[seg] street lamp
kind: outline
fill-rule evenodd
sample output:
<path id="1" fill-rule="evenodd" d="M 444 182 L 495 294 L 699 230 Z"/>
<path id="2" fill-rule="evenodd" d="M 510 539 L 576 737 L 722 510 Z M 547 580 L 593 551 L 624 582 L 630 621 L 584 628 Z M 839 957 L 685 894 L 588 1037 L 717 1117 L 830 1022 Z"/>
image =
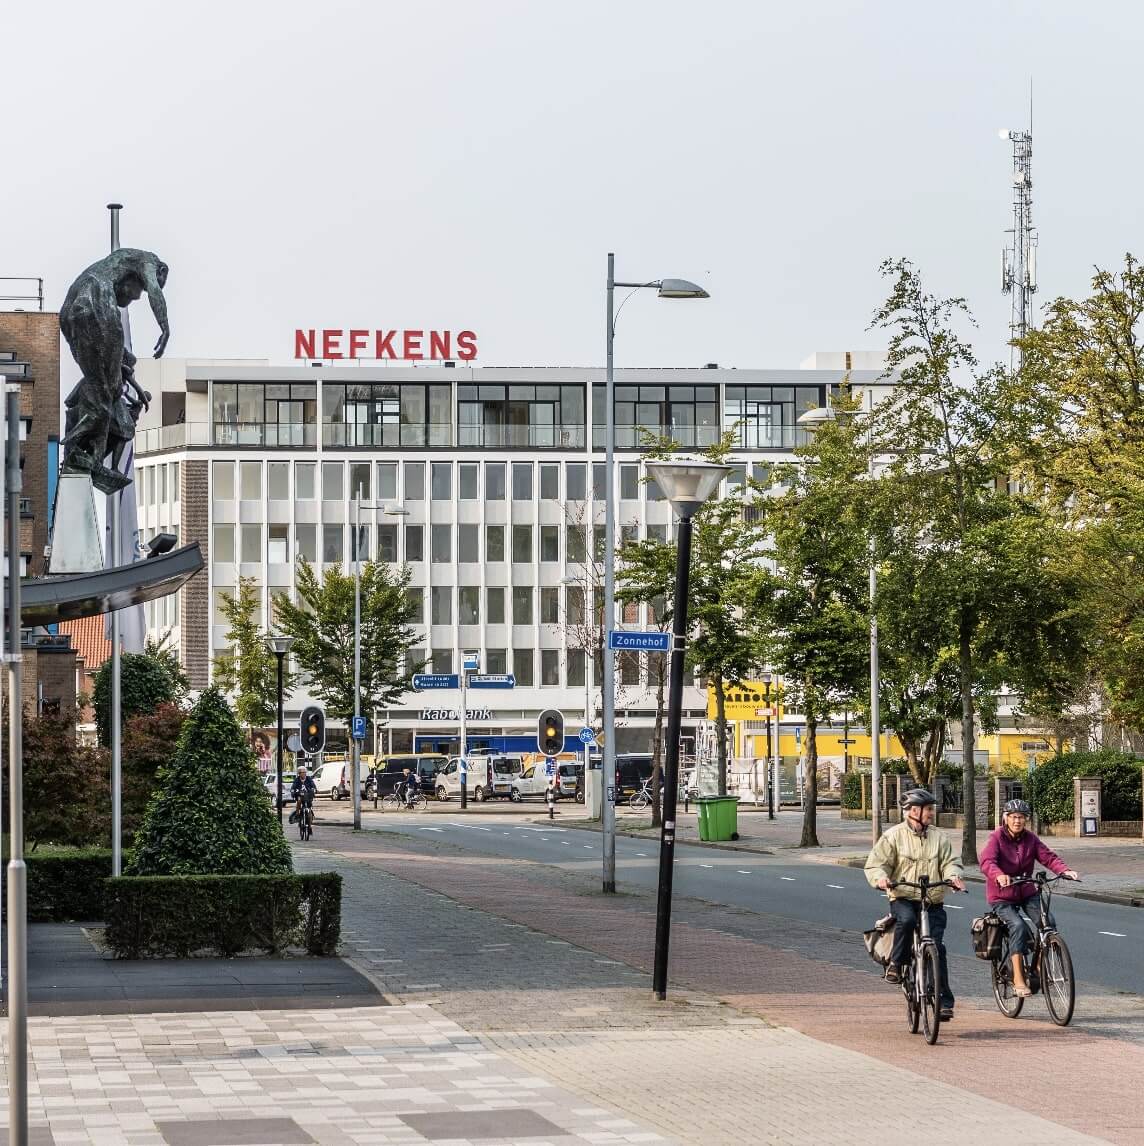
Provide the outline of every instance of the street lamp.
<path id="1" fill-rule="evenodd" d="M 870 663 L 870 714 L 872 837 L 875 844 L 881 835 L 881 825 L 880 700 L 879 636 L 875 606 L 877 587 L 877 569 L 875 557 L 874 538 L 871 533 L 868 545 L 869 559 L 869 594 L 870 612 L 869 635 Z M 797 420 L 798 424 L 812 434 L 828 422 L 837 420 L 836 410 L 828 402 L 826 406 L 805 411 Z M 870 456 L 868 474 L 873 477 L 873 455 Z M 872 408 L 869 415 L 873 419 Z"/>
<path id="2" fill-rule="evenodd" d="M 764 703 L 766 711 L 766 747 L 765 764 L 766 772 L 768 819 L 773 820 L 775 816 L 775 802 L 771 758 L 772 752 L 771 729 L 771 710 L 770 701 L 772 677 L 772 672 L 763 672 L 760 677 L 764 690 Z M 756 774 L 756 792 L 757 790 L 757 772 Z"/>
<path id="3" fill-rule="evenodd" d="M 277 659 L 277 696 L 276 797 L 278 818 L 281 825 L 283 809 L 283 750 L 284 732 L 283 709 L 283 672 L 284 660 L 294 643 L 294 637 L 270 633 L 265 639 L 267 646 Z"/>
<path id="4" fill-rule="evenodd" d="M 607 259 L 607 294 L 605 422 L 605 536 L 604 587 L 604 618 L 606 632 L 615 622 L 615 585 L 614 576 L 615 554 L 614 459 L 615 435 L 614 410 L 614 338 L 617 315 L 614 304 L 614 288 L 656 289 L 658 297 L 668 299 L 700 299 L 710 297 L 705 289 L 689 280 L 670 278 L 645 282 L 617 282 L 614 277 L 614 253 L 609 252 Z M 605 737 L 603 756 L 603 776 L 604 798 L 602 812 L 603 892 L 615 893 L 615 807 L 612 799 L 615 789 L 615 658 L 605 635 L 603 664 L 602 725 Z M 592 418 L 590 397 L 586 409 L 586 422 L 591 434 Z"/>
<path id="5" fill-rule="evenodd" d="M 361 488 L 359 485 L 354 496 L 354 529 L 352 553 L 354 566 L 354 681 L 353 716 L 355 720 L 360 715 L 361 705 L 360 668 L 361 626 L 360 613 L 360 569 L 362 541 L 360 512 L 362 508 L 373 509 L 390 516 L 407 516 L 410 512 L 401 505 L 379 505 L 361 502 Z M 356 832 L 361 829 L 360 750 L 361 742 L 354 734 L 351 720 L 351 781 L 350 785 L 353 814 L 353 827 Z"/>
<path id="6" fill-rule="evenodd" d="M 714 494 L 730 467 L 706 461 L 674 460 L 648 463 L 647 468 L 679 519 L 671 660 L 670 664 L 665 781 L 662 812 L 653 983 L 653 996 L 661 1001 L 666 998 L 679 759 L 687 622 L 688 586 L 694 513 Z"/>

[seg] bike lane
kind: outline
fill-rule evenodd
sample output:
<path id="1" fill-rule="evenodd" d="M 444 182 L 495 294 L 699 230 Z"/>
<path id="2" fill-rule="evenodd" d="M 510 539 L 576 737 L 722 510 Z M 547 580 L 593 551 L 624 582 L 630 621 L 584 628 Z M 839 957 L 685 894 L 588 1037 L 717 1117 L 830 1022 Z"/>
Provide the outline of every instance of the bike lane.
<path id="1" fill-rule="evenodd" d="M 1019 1021 L 1006 1020 L 992 1006 L 962 999 L 956 1020 L 942 1026 L 940 1043 L 932 1049 L 906 1031 L 902 993 L 881 983 L 872 964 L 867 972 L 831 958 L 844 947 L 847 957 L 861 936 L 812 926 L 692 900 L 676 901 L 671 956 L 671 983 L 710 993 L 738 1009 L 832 1045 L 855 1051 L 1031 1113 L 1088 1134 L 1123 1144 L 1144 1142 L 1144 1047 L 1130 1039 L 1098 1033 L 1103 1027 L 1142 1030 L 1140 999 L 1082 998 L 1083 1028 L 1058 1029 L 1047 1020 L 1041 1000 L 1034 1000 Z M 475 907 L 644 970 L 651 970 L 654 934 L 654 897 L 646 891 L 627 891 L 614 898 L 597 894 L 595 879 L 539 864 L 511 863 L 422 841 L 392 841 L 340 832 L 323 840 L 324 847 Z M 981 983 L 987 983 L 988 965 L 981 963 Z"/>

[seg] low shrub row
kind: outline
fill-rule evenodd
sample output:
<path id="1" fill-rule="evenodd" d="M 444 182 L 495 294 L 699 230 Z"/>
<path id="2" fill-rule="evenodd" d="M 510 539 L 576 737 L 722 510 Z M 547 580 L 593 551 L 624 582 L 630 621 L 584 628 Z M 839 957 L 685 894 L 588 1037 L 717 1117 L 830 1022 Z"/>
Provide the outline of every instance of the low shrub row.
<path id="1" fill-rule="evenodd" d="M 112 870 L 112 854 L 110 849 L 47 849 L 26 854 L 28 914 L 29 919 L 36 922 L 97 921 L 103 918 L 104 885 Z"/>
<path id="2" fill-rule="evenodd" d="M 841 792 L 841 808 L 852 810 L 860 810 L 862 806 L 862 794 L 863 774 L 856 772 L 843 773 Z"/>
<path id="3" fill-rule="evenodd" d="M 188 957 L 197 953 L 216 953 L 227 957 L 250 949 L 278 955 L 292 948 L 302 948 L 310 955 L 335 956 L 340 932 L 341 876 L 335 873 L 316 874 L 136 876 L 108 880 L 105 897 L 106 941 L 117 958 L 163 957 Z"/>
<path id="4" fill-rule="evenodd" d="M 1103 778 L 1101 813 L 1104 820 L 1138 820 L 1141 815 L 1141 767 L 1143 762 L 1129 753 L 1107 749 L 1103 750 L 1070 752 L 1041 762 L 1028 778 L 1032 805 L 1043 823 L 1069 822 L 1074 816 L 1074 791 L 1073 778 L 1077 776 L 1098 776 Z"/>

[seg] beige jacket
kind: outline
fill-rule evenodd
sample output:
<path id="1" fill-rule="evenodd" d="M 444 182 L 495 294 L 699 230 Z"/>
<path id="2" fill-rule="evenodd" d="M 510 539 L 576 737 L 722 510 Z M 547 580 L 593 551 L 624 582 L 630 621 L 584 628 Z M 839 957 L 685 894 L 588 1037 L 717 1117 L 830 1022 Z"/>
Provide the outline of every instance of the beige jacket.
<path id="1" fill-rule="evenodd" d="M 954 853 L 949 837 L 932 825 L 926 829 L 924 836 L 914 831 L 907 821 L 903 821 L 884 832 L 872 849 L 864 867 L 866 877 L 871 887 L 876 887 L 880 878 L 918 882 L 924 873 L 933 883 L 962 876 L 963 870 L 960 858 Z M 912 887 L 902 887 L 889 891 L 890 899 L 921 900 L 920 890 Z M 930 905 L 943 903 L 946 889 L 938 886 L 929 895 Z"/>

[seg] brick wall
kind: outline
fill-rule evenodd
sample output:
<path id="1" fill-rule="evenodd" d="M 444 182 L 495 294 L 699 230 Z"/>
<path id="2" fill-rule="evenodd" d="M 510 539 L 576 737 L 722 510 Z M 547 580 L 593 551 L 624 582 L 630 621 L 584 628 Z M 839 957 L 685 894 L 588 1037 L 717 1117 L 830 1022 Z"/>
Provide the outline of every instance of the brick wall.
<path id="1" fill-rule="evenodd" d="M 75 650 L 67 647 L 32 647 L 21 648 L 21 683 L 23 707 L 26 714 L 35 715 L 38 711 L 38 704 L 42 701 L 46 709 L 54 708 L 58 703 L 59 715 L 74 724 L 76 713 L 76 676 L 77 656 Z M 0 673 L 0 691 L 4 696 L 4 705 L 7 710 L 7 671 Z"/>
<path id="2" fill-rule="evenodd" d="M 31 527 L 27 551 L 31 553 L 30 575 L 39 576 L 45 572 L 44 549 L 48 541 L 48 443 L 50 438 L 58 438 L 60 425 L 60 335 L 58 314 L 47 312 L 0 312 L 0 350 L 15 351 L 19 359 L 29 363 L 32 380 L 23 383 L 21 391 L 21 415 L 32 419 L 29 434 L 24 446 L 23 496 L 31 499 L 32 516 L 22 522 L 22 544 L 25 522 Z"/>
<path id="3" fill-rule="evenodd" d="M 208 575 L 205 569 L 193 577 L 180 592 L 180 658 L 192 688 L 201 689 L 209 685 L 209 638 L 210 608 Z M 187 460 L 180 466 L 181 544 L 199 543 L 205 565 L 209 570 L 210 558 L 209 515 L 209 477 L 207 460 Z"/>

